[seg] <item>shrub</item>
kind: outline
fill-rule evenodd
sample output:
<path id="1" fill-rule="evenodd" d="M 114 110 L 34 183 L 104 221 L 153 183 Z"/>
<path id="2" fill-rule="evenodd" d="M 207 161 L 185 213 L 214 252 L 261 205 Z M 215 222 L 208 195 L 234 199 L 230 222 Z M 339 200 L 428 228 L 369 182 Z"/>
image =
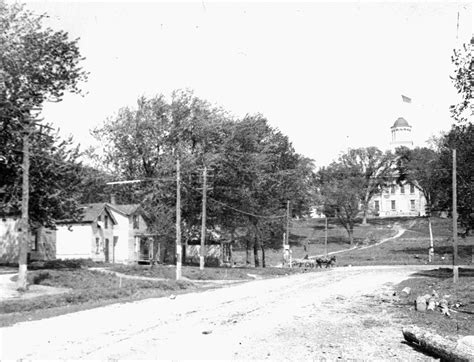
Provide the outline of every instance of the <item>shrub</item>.
<path id="1" fill-rule="evenodd" d="M 96 266 L 96 264 L 93 260 L 89 259 L 53 259 L 55 260 L 50 260 L 42 262 L 34 262 L 29 265 L 31 270 L 50 269 L 76 269 Z"/>

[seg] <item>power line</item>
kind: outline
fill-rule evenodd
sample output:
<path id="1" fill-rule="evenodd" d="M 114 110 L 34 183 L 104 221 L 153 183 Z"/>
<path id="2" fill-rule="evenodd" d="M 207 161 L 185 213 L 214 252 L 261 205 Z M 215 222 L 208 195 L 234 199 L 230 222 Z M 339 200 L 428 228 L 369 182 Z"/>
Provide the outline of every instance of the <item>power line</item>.
<path id="1" fill-rule="evenodd" d="M 212 201 L 239 213 L 254 217 L 260 218 L 271 219 L 282 219 L 286 218 L 286 215 L 276 216 L 259 215 L 242 210 L 227 204 L 221 201 L 215 199 L 209 196 L 207 198 Z M 187 187 L 200 194 L 202 194 L 202 191 L 191 187 L 192 186 L 187 186 Z"/>

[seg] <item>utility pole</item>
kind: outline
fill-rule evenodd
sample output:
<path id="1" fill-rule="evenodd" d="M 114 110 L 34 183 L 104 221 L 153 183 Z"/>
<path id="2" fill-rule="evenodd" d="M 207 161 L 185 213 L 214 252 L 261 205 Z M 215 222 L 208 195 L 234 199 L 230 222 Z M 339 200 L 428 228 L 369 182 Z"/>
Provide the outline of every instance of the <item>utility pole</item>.
<path id="1" fill-rule="evenodd" d="M 453 159 L 452 182 L 452 188 L 453 208 L 452 212 L 453 224 L 453 283 L 457 283 L 459 278 L 458 271 L 458 251 L 457 228 L 457 199 L 456 166 L 456 149 L 453 149 Z"/>
<path id="2" fill-rule="evenodd" d="M 21 213 L 21 235 L 19 239 L 19 259 L 18 257 L 19 271 L 17 285 L 17 289 L 24 292 L 27 288 L 27 259 L 29 236 L 29 220 L 28 216 L 29 210 L 28 211 L 29 201 L 29 170 L 30 166 L 29 153 L 30 117 L 28 116 L 23 136 L 23 153 L 22 176 L 22 190 Z"/>
<path id="3" fill-rule="evenodd" d="M 176 264 L 176 280 L 180 280 L 182 272 L 182 256 L 181 233 L 181 202 L 180 179 L 180 164 L 179 155 L 177 155 L 176 160 L 176 181 L 177 187 L 176 214 L 176 259 L 177 257 Z"/>
<path id="4" fill-rule="evenodd" d="M 327 246 L 328 229 L 328 220 L 326 214 L 325 216 L 325 257 L 327 258 L 328 253 Z"/>
<path id="5" fill-rule="evenodd" d="M 287 200 L 286 221 L 286 244 L 289 245 L 289 233 L 290 215 L 290 202 L 291 201 Z"/>
<path id="6" fill-rule="evenodd" d="M 206 250 L 205 249 L 206 222 L 206 214 L 207 192 L 207 168 L 208 167 L 204 166 L 203 173 L 203 187 L 202 192 L 203 190 L 202 207 L 202 222 L 201 235 L 200 258 L 200 270 L 204 270 Z"/>

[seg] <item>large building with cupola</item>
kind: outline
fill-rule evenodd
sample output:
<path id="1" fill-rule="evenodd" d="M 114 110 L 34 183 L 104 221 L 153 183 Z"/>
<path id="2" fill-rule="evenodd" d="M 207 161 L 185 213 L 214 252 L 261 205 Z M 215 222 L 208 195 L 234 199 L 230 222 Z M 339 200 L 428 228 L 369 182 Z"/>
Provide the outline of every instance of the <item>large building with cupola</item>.
<path id="1" fill-rule="evenodd" d="M 407 183 L 399 185 L 396 181 L 396 176 L 395 174 L 392 184 L 384 189 L 381 193 L 373 197 L 370 202 L 371 214 L 375 216 L 383 217 L 404 216 L 425 216 L 425 210 L 426 200 L 421 190 L 414 185 Z M 402 146 L 410 148 L 414 147 L 411 131 L 412 127 L 405 118 L 400 117 L 396 120 L 391 128 L 391 135 L 390 148 L 393 152 L 397 148 Z"/>

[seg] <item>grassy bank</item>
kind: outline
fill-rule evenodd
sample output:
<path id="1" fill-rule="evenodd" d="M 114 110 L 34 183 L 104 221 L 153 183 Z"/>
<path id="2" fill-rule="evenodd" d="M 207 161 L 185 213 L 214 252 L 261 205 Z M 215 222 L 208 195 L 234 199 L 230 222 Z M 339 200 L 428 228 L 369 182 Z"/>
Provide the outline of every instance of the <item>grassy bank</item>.
<path id="1" fill-rule="evenodd" d="M 423 218 L 416 218 L 409 223 L 404 225 L 406 229 L 405 233 L 400 237 L 382 244 L 374 247 L 347 252 L 338 255 L 338 263 L 340 266 L 347 265 L 405 265 L 428 264 L 428 251 L 430 244 L 429 232 L 427 219 Z M 449 219 L 433 218 L 434 257 L 431 264 L 439 264 L 452 265 L 453 244 L 452 239 L 452 221 Z M 474 235 L 466 238 L 458 238 L 458 248 L 459 264 L 464 265 L 472 264 L 472 253 L 474 246 Z"/>
<path id="2" fill-rule="evenodd" d="M 122 279 L 113 275 L 85 269 L 72 269 L 68 270 L 39 270 L 28 273 L 28 284 L 70 289 L 65 293 L 54 295 L 48 295 L 27 299 L 9 300 L 0 302 L 0 314 L 22 312 L 81 304 L 93 304 L 101 301 L 112 300 L 117 300 L 125 298 L 139 298 L 155 296 L 156 297 L 168 295 L 176 292 L 195 288 L 192 283 L 184 281 L 151 281 Z"/>
<path id="3" fill-rule="evenodd" d="M 419 272 L 412 277 L 398 285 L 396 289 L 399 296 L 400 300 L 397 304 L 399 308 L 396 314 L 397 318 L 407 325 L 413 324 L 443 336 L 447 336 L 455 340 L 460 336 L 469 335 L 474 334 L 474 269 L 460 269 L 459 274 L 459 283 L 453 284 L 452 269 L 444 268 L 427 271 Z M 435 292 L 441 298 L 446 300 L 451 310 L 450 316 L 446 316 L 438 310 L 423 312 L 415 311 L 414 302 L 417 296 L 422 296 L 426 294 L 432 295 Z M 412 288 L 410 294 L 406 295 L 400 292 L 406 287 Z"/>

